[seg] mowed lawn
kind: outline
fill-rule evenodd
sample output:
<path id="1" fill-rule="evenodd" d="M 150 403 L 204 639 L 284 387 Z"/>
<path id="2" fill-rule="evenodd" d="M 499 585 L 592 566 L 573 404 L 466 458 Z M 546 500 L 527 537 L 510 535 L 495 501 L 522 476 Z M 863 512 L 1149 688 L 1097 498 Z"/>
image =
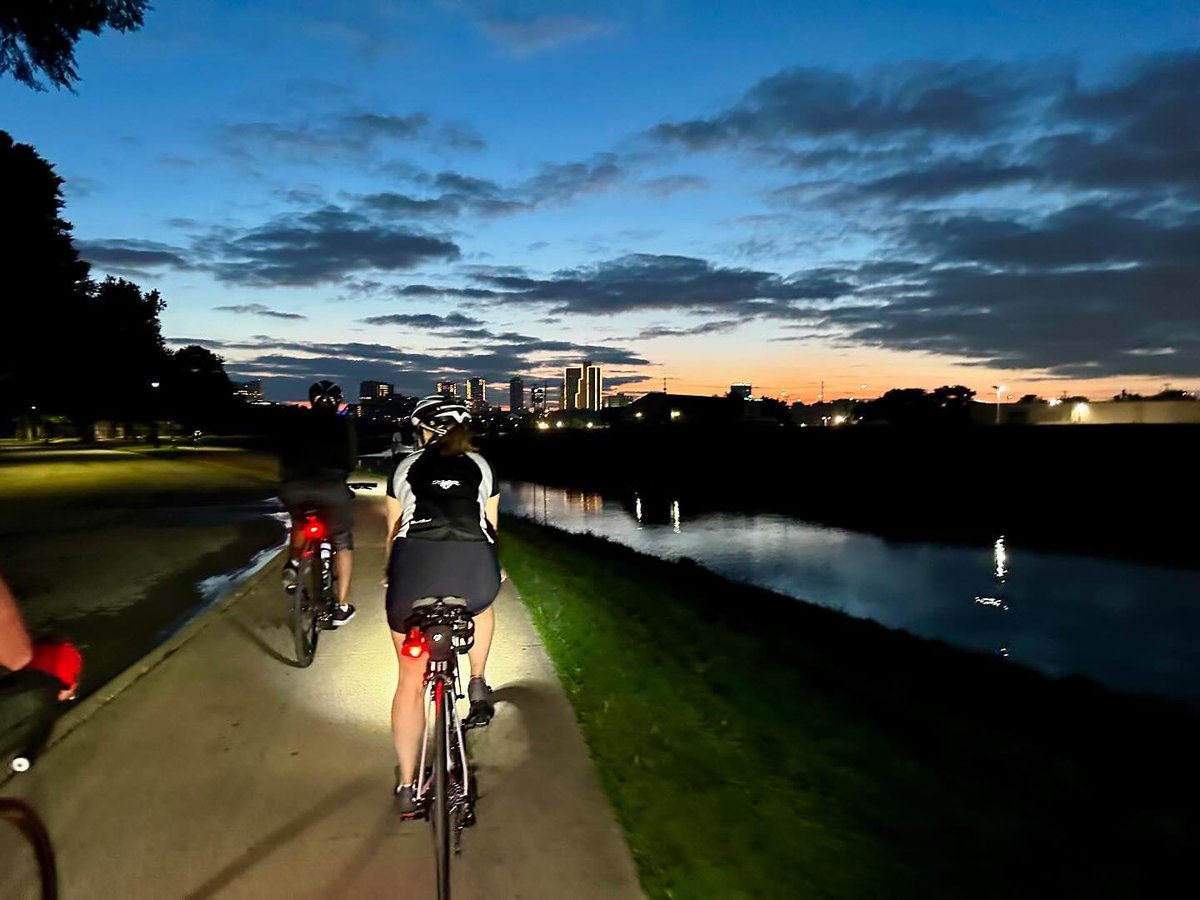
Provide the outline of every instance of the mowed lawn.
<path id="1" fill-rule="evenodd" d="M 270 494 L 276 478 L 277 461 L 269 454 L 230 449 L 142 449 L 135 451 L 120 449 L 55 448 L 0 452 L 0 528 L 20 524 L 21 517 L 70 508 L 159 504 L 185 499 L 198 501 L 230 494 Z"/>
<path id="2" fill-rule="evenodd" d="M 663 562 L 589 536 L 571 535 L 506 517 L 501 529 L 501 557 L 530 608 L 575 707 L 605 788 L 630 842 L 646 892 L 653 898 L 1125 898 L 1173 896 L 1167 886 L 1193 883 L 1193 856 L 1200 845 L 1197 717 L 1157 702 L 1120 697 L 1082 680 L 1054 681 L 1008 662 L 968 653 L 720 578 L 696 566 Z"/>

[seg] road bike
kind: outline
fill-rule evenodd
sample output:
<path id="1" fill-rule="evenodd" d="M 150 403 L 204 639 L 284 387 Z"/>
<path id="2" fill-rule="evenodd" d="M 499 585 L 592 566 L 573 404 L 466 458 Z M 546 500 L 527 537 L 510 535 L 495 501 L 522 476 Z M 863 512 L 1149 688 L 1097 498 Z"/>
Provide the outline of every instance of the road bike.
<path id="1" fill-rule="evenodd" d="M 334 628 L 333 614 L 338 595 L 336 569 L 334 562 L 337 552 L 328 533 L 327 525 L 318 508 L 308 507 L 302 510 L 301 523 L 305 539 L 298 565 L 296 585 L 288 590 L 292 596 L 290 623 L 295 646 L 297 665 L 307 667 L 313 663 L 321 631 Z M 370 489 L 376 486 L 373 482 L 355 482 L 347 485 L 352 489 L 361 488 Z"/>
<path id="2" fill-rule="evenodd" d="M 450 900 L 450 856 L 461 852 L 462 830 L 474 824 L 475 784 L 468 761 L 464 737 L 465 728 L 457 713 L 456 701 L 463 698 L 457 656 L 470 650 L 474 642 L 474 622 L 467 608 L 467 600 L 456 597 L 428 597 L 414 602 L 411 614 L 404 623 L 406 636 L 401 652 L 412 659 L 428 654 L 424 683 L 426 702 L 425 733 L 418 770 L 421 774 L 413 800 L 431 822 L 434 839 L 439 900 Z"/>
<path id="3" fill-rule="evenodd" d="M 10 772 L 19 774 L 27 771 L 47 743 L 61 707 L 58 695 L 61 685 L 41 673 L 19 672 L 7 676 L 0 688 L 0 700 L 10 715 L 16 710 L 15 720 L 7 719 L 5 730 L 0 735 L 0 752 Z M 32 808 L 16 798 L 0 797 L 0 818 L 12 824 L 24 837 L 32 849 L 36 860 L 41 888 L 40 897 L 44 900 L 55 900 L 58 895 L 55 856 L 47 829 Z"/>
<path id="4" fill-rule="evenodd" d="M 25 838 L 33 850 L 37 865 L 41 890 L 40 897 L 44 900 L 58 900 L 58 883 L 56 861 L 52 843 L 45 825 L 31 807 L 22 801 L 12 798 L 0 797 L 0 818 L 12 824 Z"/>
<path id="5" fill-rule="evenodd" d="M 314 659 L 321 631 L 332 627 L 333 608 L 336 600 L 336 574 L 333 562 L 335 551 L 327 532 L 327 526 L 316 509 L 304 510 L 302 526 L 305 539 L 298 566 L 296 583 L 292 589 L 291 629 L 295 645 L 297 664 L 302 667 L 308 667 Z"/>

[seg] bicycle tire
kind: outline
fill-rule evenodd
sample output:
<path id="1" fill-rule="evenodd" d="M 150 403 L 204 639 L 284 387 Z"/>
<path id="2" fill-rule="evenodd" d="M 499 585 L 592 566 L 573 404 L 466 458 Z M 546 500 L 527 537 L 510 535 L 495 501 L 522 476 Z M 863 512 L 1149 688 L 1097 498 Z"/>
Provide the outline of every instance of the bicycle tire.
<path id="1" fill-rule="evenodd" d="M 434 784 L 431 817 L 434 837 L 437 872 L 437 900 L 450 900 L 450 866 L 451 844 L 448 789 L 449 783 L 447 767 L 449 719 L 446 710 L 447 701 L 444 681 L 438 680 L 435 687 L 434 764 Z M 452 702 L 453 692 L 449 694 Z"/>
<path id="2" fill-rule="evenodd" d="M 12 798 L 0 798 L 0 817 L 9 821 L 24 835 L 34 850 L 41 886 L 41 900 L 58 900 L 58 884 L 56 862 L 52 844 L 47 830 L 35 812 L 23 802 Z"/>
<path id="3" fill-rule="evenodd" d="M 291 622 L 298 666 L 305 667 L 310 665 L 314 659 L 319 635 L 318 617 L 320 590 L 320 574 L 310 554 L 306 554 L 300 561 L 296 589 L 293 595 L 293 604 Z"/>

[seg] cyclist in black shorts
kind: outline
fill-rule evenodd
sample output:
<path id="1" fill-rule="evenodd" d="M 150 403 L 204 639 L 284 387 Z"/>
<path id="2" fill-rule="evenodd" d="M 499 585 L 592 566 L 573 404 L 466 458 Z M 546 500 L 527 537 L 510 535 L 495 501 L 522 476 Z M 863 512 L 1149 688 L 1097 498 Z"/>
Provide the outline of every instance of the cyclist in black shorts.
<path id="1" fill-rule="evenodd" d="M 492 717 L 493 707 L 484 671 L 494 628 L 492 605 L 502 578 L 496 550 L 499 491 L 491 466 L 473 447 L 469 408 L 452 398 L 436 395 L 420 400 L 411 416 L 422 448 L 401 460 L 388 482 L 387 522 L 390 551 L 387 570 L 386 612 L 399 662 L 398 685 L 392 708 L 393 739 L 399 763 L 395 793 L 397 810 L 403 815 L 414 812 L 413 787 L 424 729 L 423 682 L 425 660 L 406 657 L 401 651 L 405 637 L 404 624 L 414 601 L 426 597 L 458 596 L 466 599 L 475 623 L 474 644 L 469 653 L 471 676 L 467 692 L 472 708 L 466 724 L 485 725 Z"/>
<path id="2" fill-rule="evenodd" d="M 338 589 L 338 608 L 334 610 L 331 624 L 336 627 L 348 622 L 355 614 L 355 608 L 347 603 L 353 560 L 353 492 L 345 482 L 357 463 L 356 440 L 352 421 L 337 414 L 342 395 L 341 388 L 326 379 L 312 385 L 308 391 L 312 409 L 299 417 L 297 427 L 289 433 L 280 449 L 280 496 L 292 519 L 289 558 L 283 573 L 284 587 L 290 592 L 295 590 L 299 560 L 305 541 L 303 529 L 297 526 L 306 509 L 316 508 L 324 519 L 336 552 L 335 561 Z"/>

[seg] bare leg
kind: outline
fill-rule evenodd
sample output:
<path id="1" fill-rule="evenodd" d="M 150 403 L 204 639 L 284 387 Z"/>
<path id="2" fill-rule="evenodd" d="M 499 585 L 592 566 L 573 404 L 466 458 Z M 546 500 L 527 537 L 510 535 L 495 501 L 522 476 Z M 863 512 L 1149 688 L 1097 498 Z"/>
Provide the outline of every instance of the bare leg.
<path id="1" fill-rule="evenodd" d="M 353 559 L 353 550 L 346 549 L 338 551 L 334 561 L 338 585 L 338 601 L 340 605 L 346 605 L 350 585 Z"/>
<path id="2" fill-rule="evenodd" d="M 422 690 L 425 665 L 425 656 L 415 659 L 406 657 L 400 652 L 406 635 L 392 632 L 392 637 L 399 661 L 399 673 L 397 689 L 393 700 L 391 717 L 394 745 L 400 768 L 401 785 L 413 783 L 419 759 L 425 724 L 424 696 Z"/>
<path id="3" fill-rule="evenodd" d="M 484 677 L 486 664 L 494 631 L 494 605 L 474 617 L 475 628 L 474 637 L 474 643 L 468 654 L 470 666 L 471 678 Z"/>

